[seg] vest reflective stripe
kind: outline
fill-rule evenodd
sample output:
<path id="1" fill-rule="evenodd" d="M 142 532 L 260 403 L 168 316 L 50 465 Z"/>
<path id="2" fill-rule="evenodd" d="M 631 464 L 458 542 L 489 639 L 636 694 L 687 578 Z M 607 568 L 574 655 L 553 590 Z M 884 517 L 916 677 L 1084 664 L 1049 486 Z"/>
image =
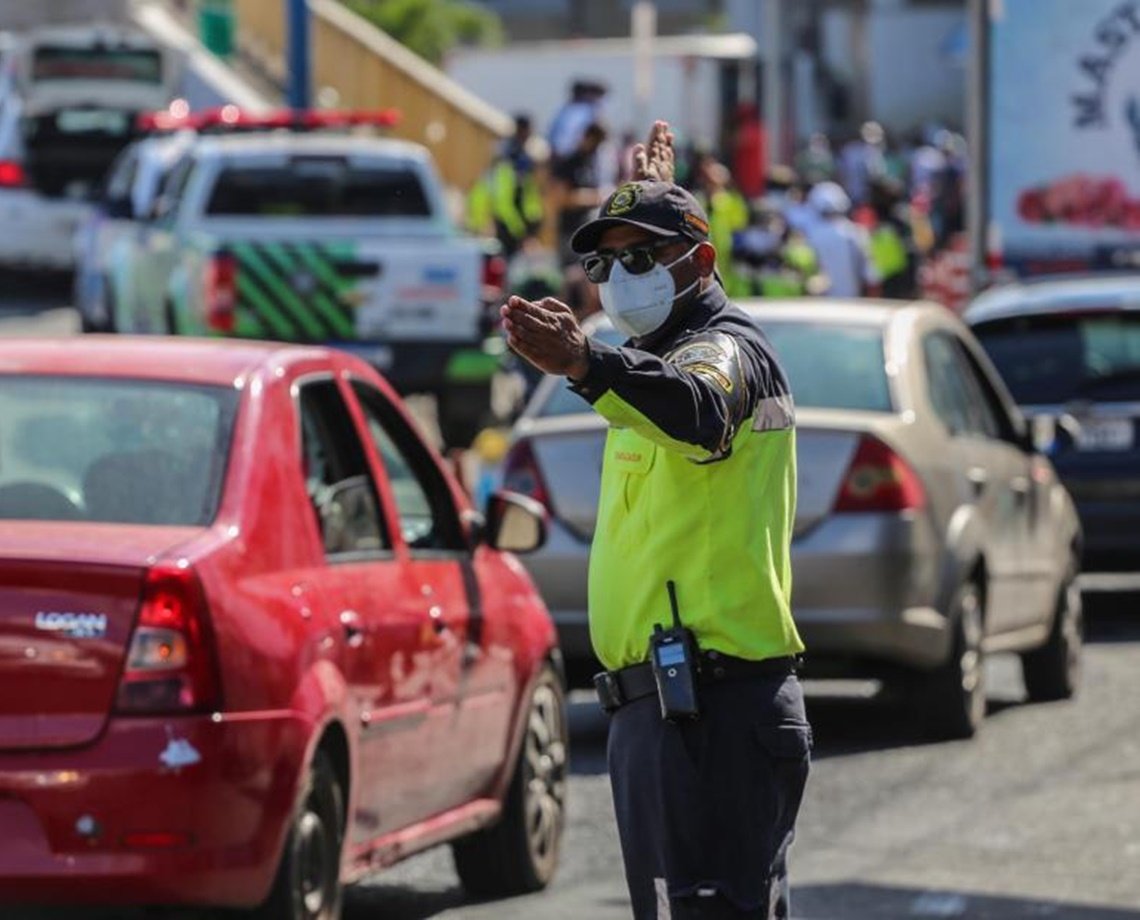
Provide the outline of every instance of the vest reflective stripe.
<path id="1" fill-rule="evenodd" d="M 612 428 L 607 435 L 597 527 L 590 557 L 589 592 L 590 632 L 595 651 L 606 668 L 617 668 L 645 660 L 648 640 L 656 623 L 667 625 L 671 616 L 665 582 L 676 581 L 682 621 L 695 631 L 701 648 L 753 659 L 796 654 L 804 649 L 790 612 L 791 581 L 790 544 L 796 501 L 795 435 L 791 397 L 765 398 L 758 406 L 751 425 L 743 425 L 734 438 L 730 456 L 713 463 L 693 463 L 691 444 L 683 451 L 643 426 Z M 610 390 L 594 407 L 613 424 L 632 420 L 639 414 Z"/>

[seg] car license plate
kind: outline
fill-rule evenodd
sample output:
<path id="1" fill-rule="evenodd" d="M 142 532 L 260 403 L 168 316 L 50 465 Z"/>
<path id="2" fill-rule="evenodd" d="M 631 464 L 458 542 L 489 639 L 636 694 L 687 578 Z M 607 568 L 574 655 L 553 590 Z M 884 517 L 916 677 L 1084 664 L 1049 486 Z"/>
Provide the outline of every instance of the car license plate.
<path id="1" fill-rule="evenodd" d="M 1077 447 L 1083 451 L 1128 451 L 1134 446 L 1134 424 L 1132 419 L 1088 419 L 1081 422 L 1080 433 L 1077 439 Z"/>

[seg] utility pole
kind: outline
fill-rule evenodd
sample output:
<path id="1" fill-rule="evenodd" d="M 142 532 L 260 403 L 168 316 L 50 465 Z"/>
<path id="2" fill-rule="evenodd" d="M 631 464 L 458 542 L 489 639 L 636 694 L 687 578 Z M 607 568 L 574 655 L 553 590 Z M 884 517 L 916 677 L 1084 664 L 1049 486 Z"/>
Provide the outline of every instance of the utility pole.
<path id="1" fill-rule="evenodd" d="M 288 36 L 288 100 L 291 107 L 296 110 L 302 110 L 310 108 L 311 81 L 310 15 L 307 0 L 284 0 L 287 6 Z"/>
<path id="2" fill-rule="evenodd" d="M 634 109 L 636 132 L 642 132 L 647 130 L 651 115 L 650 108 L 653 91 L 654 56 L 653 52 L 657 26 L 657 9 L 654 0 L 638 0 L 634 3 L 631 13 L 631 31 L 634 61 Z"/>
<path id="3" fill-rule="evenodd" d="M 768 168 L 781 163 L 783 155 L 784 113 L 783 44 L 782 40 L 783 18 L 782 0 L 764 0 L 762 31 L 764 43 L 763 94 L 763 113 L 767 136 Z"/>

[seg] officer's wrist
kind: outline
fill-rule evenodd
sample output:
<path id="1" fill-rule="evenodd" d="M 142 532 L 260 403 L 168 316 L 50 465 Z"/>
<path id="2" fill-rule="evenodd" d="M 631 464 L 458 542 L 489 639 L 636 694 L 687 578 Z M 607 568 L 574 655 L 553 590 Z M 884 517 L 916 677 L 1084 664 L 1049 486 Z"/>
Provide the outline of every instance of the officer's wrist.
<path id="1" fill-rule="evenodd" d="M 591 367 L 590 358 L 590 351 L 588 340 L 583 340 L 582 348 L 579 355 L 568 370 L 566 375 L 571 382 L 576 384 L 582 382 L 588 375 Z"/>

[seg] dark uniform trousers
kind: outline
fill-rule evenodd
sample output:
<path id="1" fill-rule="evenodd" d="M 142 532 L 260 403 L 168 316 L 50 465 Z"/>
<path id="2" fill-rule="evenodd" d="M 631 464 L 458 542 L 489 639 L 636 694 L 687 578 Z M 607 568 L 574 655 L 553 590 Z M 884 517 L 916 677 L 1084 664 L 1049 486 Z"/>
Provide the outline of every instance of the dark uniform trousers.
<path id="1" fill-rule="evenodd" d="M 656 695 L 645 696 L 613 712 L 608 743 L 608 763 L 625 868 L 635 920 L 740 920 L 744 918 L 787 918 L 789 914 L 786 855 L 808 775 L 812 735 L 805 714 L 802 690 L 795 674 L 722 680 L 700 686 L 701 717 L 693 722 L 664 722 Z"/>

